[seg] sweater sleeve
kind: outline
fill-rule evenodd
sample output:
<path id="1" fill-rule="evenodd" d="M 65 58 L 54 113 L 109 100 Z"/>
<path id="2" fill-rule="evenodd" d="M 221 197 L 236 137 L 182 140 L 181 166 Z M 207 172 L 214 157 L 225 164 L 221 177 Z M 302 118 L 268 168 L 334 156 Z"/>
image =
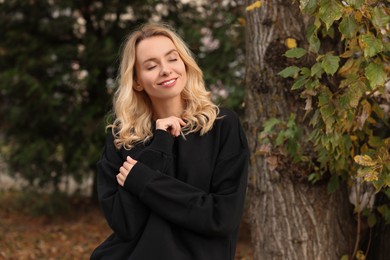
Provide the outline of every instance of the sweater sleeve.
<path id="1" fill-rule="evenodd" d="M 175 138 L 171 134 L 166 131 L 159 129 L 155 131 L 153 139 L 149 146 L 145 147 L 134 159 L 147 165 L 153 169 L 158 170 L 164 172 L 169 163 L 172 159 L 172 148 Z"/>
<path id="2" fill-rule="evenodd" d="M 107 222 L 112 229 L 118 236 L 127 241 L 136 240 L 142 230 L 150 211 L 147 208 L 138 198 L 118 185 L 116 177 L 123 162 L 119 152 L 116 149 L 113 142 L 113 136 L 109 133 L 106 139 L 106 143 L 101 157 L 97 164 L 97 188 L 99 201 Z"/>
<path id="3" fill-rule="evenodd" d="M 248 150 L 246 140 L 240 125 L 238 131 L 229 131 L 232 133 L 227 139 L 222 148 L 213 172 L 212 185 L 212 191 L 206 192 L 165 174 L 160 171 L 152 169 L 139 161 L 132 169 L 125 182 L 125 188 L 137 196 L 152 210 L 161 216 L 173 223 L 196 232 L 211 236 L 226 235 L 231 233 L 238 227 L 242 213 L 246 190 L 247 178 L 248 156 Z"/>

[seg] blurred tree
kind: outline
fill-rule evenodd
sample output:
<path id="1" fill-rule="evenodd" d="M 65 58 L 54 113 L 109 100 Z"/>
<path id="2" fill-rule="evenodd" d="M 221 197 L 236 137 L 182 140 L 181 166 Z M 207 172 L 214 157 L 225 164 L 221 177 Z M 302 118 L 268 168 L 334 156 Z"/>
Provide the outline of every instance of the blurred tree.
<path id="1" fill-rule="evenodd" d="M 236 1 L 216 1 L 211 4 L 194 1 L 167 0 L 163 1 L 98 1 L 90 0 L 76 1 L 38 0 L 24 1 L 0 1 L 0 131 L 5 133 L 5 140 L 0 153 L 6 158 L 12 176 L 20 176 L 28 180 L 30 185 L 42 187 L 53 186 L 56 190 L 64 177 L 71 176 L 80 182 L 94 170 L 104 141 L 105 114 L 111 109 L 111 96 L 116 86 L 118 55 L 121 43 L 128 32 L 135 26 L 148 21 L 161 21 L 173 25 L 189 44 L 205 73 L 206 81 L 218 102 L 236 108 L 240 108 L 243 91 L 240 85 L 241 72 L 240 66 L 243 62 L 242 33 L 237 20 L 241 8 Z"/>

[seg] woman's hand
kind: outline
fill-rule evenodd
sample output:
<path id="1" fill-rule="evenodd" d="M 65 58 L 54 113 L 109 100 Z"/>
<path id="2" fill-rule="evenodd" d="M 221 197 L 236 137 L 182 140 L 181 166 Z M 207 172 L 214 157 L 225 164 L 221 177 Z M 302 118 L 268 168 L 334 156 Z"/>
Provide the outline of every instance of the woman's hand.
<path id="1" fill-rule="evenodd" d="M 129 173 L 134 166 L 137 162 L 137 161 L 133 159 L 129 156 L 127 156 L 127 159 L 120 168 L 119 171 L 120 172 L 116 175 L 118 184 L 123 187 L 126 179 Z"/>
<path id="2" fill-rule="evenodd" d="M 168 132 L 172 135 L 176 137 L 180 135 L 181 129 L 181 127 L 185 126 L 186 124 L 182 119 L 174 116 L 172 116 L 170 117 L 156 120 L 156 129 L 160 129 Z"/>

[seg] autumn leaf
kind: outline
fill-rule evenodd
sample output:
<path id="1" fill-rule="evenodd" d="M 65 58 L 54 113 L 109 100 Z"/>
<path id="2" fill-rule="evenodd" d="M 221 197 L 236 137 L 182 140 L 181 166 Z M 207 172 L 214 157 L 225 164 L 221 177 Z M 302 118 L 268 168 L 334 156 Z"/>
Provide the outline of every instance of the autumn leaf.
<path id="1" fill-rule="evenodd" d="M 270 171 L 274 171 L 277 167 L 278 163 L 278 160 L 276 156 L 270 156 L 266 157 L 266 160 L 268 168 Z"/>
<path id="2" fill-rule="evenodd" d="M 367 168 L 360 168 L 358 171 L 358 176 L 363 178 L 365 180 L 363 181 L 370 182 L 376 181 L 380 178 L 378 178 L 379 174 L 374 168 L 369 167 Z"/>
<path id="3" fill-rule="evenodd" d="M 343 6 L 338 2 L 340 1 L 332 0 L 324 0 L 320 7 L 319 11 L 319 15 L 321 19 L 325 24 L 326 25 L 326 29 L 329 29 L 333 23 L 341 18 L 343 11 Z"/>
<path id="4" fill-rule="evenodd" d="M 290 49 L 295 48 L 297 47 L 297 43 L 296 39 L 292 38 L 288 38 L 286 39 L 285 40 L 285 45 L 288 46 L 286 47 Z"/>
<path id="5" fill-rule="evenodd" d="M 278 75 L 282 76 L 283 78 L 292 77 L 296 75 L 300 70 L 300 68 L 296 66 L 291 66 L 289 67 L 288 67 L 279 72 Z"/>
<path id="6" fill-rule="evenodd" d="M 257 1 L 255 2 L 250 5 L 246 7 L 246 11 L 251 11 L 257 8 L 260 8 L 262 4 L 261 1 Z"/>
<path id="7" fill-rule="evenodd" d="M 357 29 L 357 25 L 355 20 L 352 16 L 348 16 L 344 18 L 343 18 L 339 26 L 339 29 L 342 34 L 348 39 L 353 37 L 356 33 Z"/>
<path id="8" fill-rule="evenodd" d="M 386 81 L 388 76 L 387 75 L 382 64 L 370 63 L 365 69 L 365 74 L 367 78 L 369 81 L 371 88 L 374 88 L 379 85 L 382 86 Z"/>
<path id="9" fill-rule="evenodd" d="M 294 48 L 292 49 L 291 49 L 287 51 L 286 50 L 285 56 L 289 58 L 300 58 L 302 57 L 307 53 L 305 49 L 301 48 Z"/>
<path id="10" fill-rule="evenodd" d="M 364 166 L 374 166 L 378 163 L 376 162 L 368 155 L 358 155 L 354 157 L 354 161 L 358 164 Z"/>
<path id="11" fill-rule="evenodd" d="M 361 36 L 361 45 L 364 50 L 364 56 L 367 58 L 372 57 L 376 55 L 383 50 L 383 46 L 382 42 L 371 33 L 366 33 Z"/>
<path id="12" fill-rule="evenodd" d="M 332 55 L 328 53 L 328 54 L 325 55 L 321 63 L 321 65 L 325 72 L 329 75 L 333 75 L 337 70 L 339 66 L 340 58 L 340 57 Z"/>

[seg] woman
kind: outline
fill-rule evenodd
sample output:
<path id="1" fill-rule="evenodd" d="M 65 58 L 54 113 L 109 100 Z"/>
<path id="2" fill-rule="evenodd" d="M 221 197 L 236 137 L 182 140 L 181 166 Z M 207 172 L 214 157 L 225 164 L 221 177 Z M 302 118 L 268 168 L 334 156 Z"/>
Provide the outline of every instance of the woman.
<path id="1" fill-rule="evenodd" d="M 146 24 L 131 34 L 127 39 L 123 49 L 120 67 L 119 87 L 114 98 L 115 121 L 108 126 L 111 130 L 107 136 L 105 148 L 98 164 L 98 195 L 105 216 L 113 232 L 92 254 L 91 259 L 181 260 L 200 259 L 225 260 L 234 259 L 236 240 L 245 197 L 247 176 L 248 150 L 245 137 L 236 114 L 226 109 L 220 109 L 212 103 L 204 85 L 201 71 L 183 40 L 168 26 L 156 24 Z"/>

